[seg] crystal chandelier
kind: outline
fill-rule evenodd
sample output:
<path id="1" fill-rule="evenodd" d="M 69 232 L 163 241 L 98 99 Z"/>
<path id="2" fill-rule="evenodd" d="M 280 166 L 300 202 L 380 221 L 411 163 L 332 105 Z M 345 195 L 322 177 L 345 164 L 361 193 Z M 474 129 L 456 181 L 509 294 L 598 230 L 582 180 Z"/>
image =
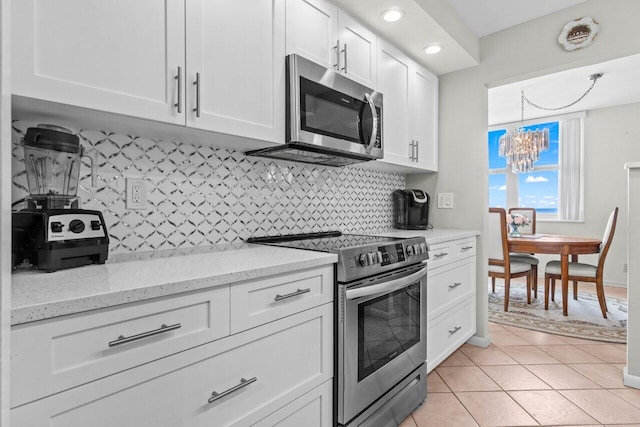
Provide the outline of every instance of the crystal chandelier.
<path id="1" fill-rule="evenodd" d="M 530 130 L 525 130 L 523 125 L 524 119 L 524 105 L 525 101 L 530 105 L 539 109 L 553 111 L 567 108 L 573 106 L 585 97 L 593 88 L 596 82 L 604 74 L 598 73 L 588 76 L 592 83 L 585 93 L 572 103 L 558 107 L 551 108 L 543 107 L 532 102 L 524 95 L 524 91 L 521 91 L 521 126 L 514 130 L 509 131 L 499 139 L 499 156 L 505 158 L 507 165 L 511 165 L 511 169 L 513 173 L 531 172 L 534 168 L 534 163 L 538 161 L 540 153 L 549 148 L 549 130 L 546 128 L 534 131 Z"/>

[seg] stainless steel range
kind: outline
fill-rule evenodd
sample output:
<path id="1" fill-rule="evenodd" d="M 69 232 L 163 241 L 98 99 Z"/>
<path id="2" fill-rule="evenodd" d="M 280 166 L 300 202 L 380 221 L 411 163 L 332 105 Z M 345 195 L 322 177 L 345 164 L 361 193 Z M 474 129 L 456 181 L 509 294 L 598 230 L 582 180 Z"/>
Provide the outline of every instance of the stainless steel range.
<path id="1" fill-rule="evenodd" d="M 286 247 L 336 253 L 340 256 L 337 266 L 336 338 L 337 360 L 336 378 L 337 386 L 337 423 L 341 426 L 396 426 L 426 399 L 426 265 L 422 262 L 428 259 L 425 237 L 399 238 L 344 234 L 337 232 L 248 239 L 248 243 L 261 243 Z"/>

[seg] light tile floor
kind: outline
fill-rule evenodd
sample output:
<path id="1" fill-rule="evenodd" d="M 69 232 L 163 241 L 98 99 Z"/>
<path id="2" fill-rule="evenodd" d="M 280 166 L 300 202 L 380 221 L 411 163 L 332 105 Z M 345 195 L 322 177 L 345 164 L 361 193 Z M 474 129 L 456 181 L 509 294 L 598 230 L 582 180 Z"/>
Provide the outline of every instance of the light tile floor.
<path id="1" fill-rule="evenodd" d="M 493 343 L 486 349 L 465 344 L 428 375 L 428 397 L 424 404 L 402 423 L 400 427 L 453 426 L 522 426 L 553 425 L 640 426 L 640 390 L 623 386 L 623 369 L 626 364 L 626 345 L 577 339 L 489 323 Z M 626 297 L 626 291 L 614 290 L 606 294 Z"/>

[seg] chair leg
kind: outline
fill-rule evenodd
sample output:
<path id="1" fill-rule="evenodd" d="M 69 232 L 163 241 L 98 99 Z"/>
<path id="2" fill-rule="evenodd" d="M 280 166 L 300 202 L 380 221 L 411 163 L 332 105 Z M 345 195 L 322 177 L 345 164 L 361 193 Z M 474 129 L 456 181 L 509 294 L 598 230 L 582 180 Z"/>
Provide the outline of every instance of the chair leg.
<path id="1" fill-rule="evenodd" d="M 492 293 L 495 293 L 495 277 L 491 277 L 492 283 Z"/>
<path id="2" fill-rule="evenodd" d="M 596 284 L 596 289 L 599 302 L 602 313 L 604 318 L 606 319 L 607 317 L 607 306 L 605 297 L 604 293 L 603 284 L 601 281 L 597 281 Z"/>
<path id="3" fill-rule="evenodd" d="M 578 285 L 578 281 L 573 281 L 573 299 L 576 300 L 578 299 L 577 294 Z"/>
<path id="4" fill-rule="evenodd" d="M 505 275 L 504 284 L 505 295 L 504 300 L 504 311 L 507 312 L 508 310 L 509 301 L 510 287 L 510 277 L 507 275 Z"/>
<path id="5" fill-rule="evenodd" d="M 532 285 L 534 294 L 534 298 L 537 299 L 538 283 L 538 266 L 534 264 L 532 267 L 533 281 Z"/>
<path id="6" fill-rule="evenodd" d="M 544 304 L 545 310 L 548 310 L 549 300 L 550 277 L 548 274 L 545 274 L 544 285 L 544 293 L 545 293 L 544 297 L 545 301 Z"/>
<path id="7" fill-rule="evenodd" d="M 526 277 L 527 298 L 527 304 L 531 304 L 531 298 L 532 282 L 533 272 L 534 271 L 530 270 Z"/>
<path id="8" fill-rule="evenodd" d="M 555 279 L 551 278 L 550 280 L 551 284 L 551 301 L 555 301 Z"/>

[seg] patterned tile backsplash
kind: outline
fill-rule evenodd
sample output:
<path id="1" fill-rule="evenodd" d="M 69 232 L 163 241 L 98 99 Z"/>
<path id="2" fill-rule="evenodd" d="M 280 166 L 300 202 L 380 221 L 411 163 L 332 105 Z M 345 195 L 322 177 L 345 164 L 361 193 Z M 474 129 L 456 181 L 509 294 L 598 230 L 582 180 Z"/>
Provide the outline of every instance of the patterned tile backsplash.
<path id="1" fill-rule="evenodd" d="M 312 232 L 329 230 L 372 233 L 387 231 L 392 227 L 391 191 L 405 186 L 405 175 L 352 167 L 336 168 L 266 160 L 246 156 L 242 153 L 181 142 L 158 140 L 91 130 L 80 130 L 78 134 L 87 154 L 96 160 L 97 186 L 91 187 L 90 163 L 84 158 L 78 195 L 84 208 L 103 212 L 110 239 L 110 253 L 129 253 L 133 251 L 159 250 L 240 242 L 251 236 Z M 28 194 L 21 142 L 27 128 L 38 124 L 15 120 L 13 124 L 12 200 L 17 201 Z M 148 203 L 145 210 L 128 210 L 125 206 L 126 177 L 145 179 Z"/>

